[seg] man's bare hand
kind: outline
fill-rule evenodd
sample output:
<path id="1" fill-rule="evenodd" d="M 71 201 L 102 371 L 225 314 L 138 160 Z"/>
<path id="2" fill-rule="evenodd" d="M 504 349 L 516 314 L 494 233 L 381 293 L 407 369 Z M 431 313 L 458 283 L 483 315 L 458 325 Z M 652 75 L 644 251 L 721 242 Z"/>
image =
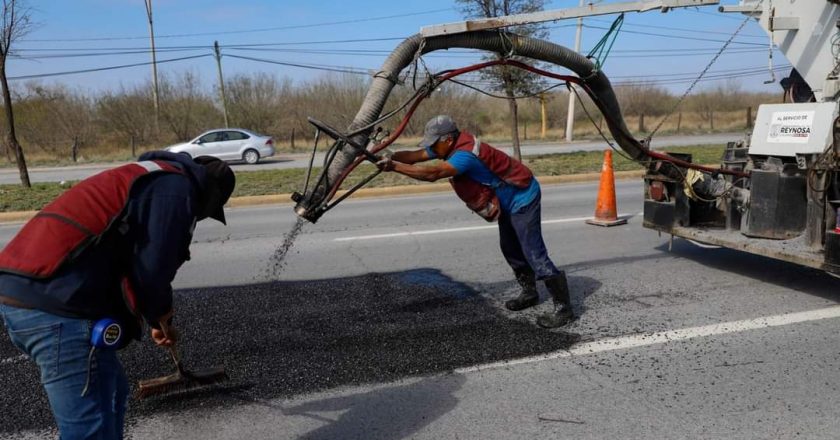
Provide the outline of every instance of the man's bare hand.
<path id="1" fill-rule="evenodd" d="M 394 162 L 390 157 L 386 157 L 379 160 L 376 164 L 376 166 L 382 171 L 393 171 L 395 166 Z"/>
<path id="2" fill-rule="evenodd" d="M 160 329 L 151 328 L 151 337 L 154 343 L 159 346 L 168 347 L 173 346 L 178 341 L 179 337 L 178 331 L 172 324 L 172 319 L 171 315 L 167 317 L 159 322 Z"/>

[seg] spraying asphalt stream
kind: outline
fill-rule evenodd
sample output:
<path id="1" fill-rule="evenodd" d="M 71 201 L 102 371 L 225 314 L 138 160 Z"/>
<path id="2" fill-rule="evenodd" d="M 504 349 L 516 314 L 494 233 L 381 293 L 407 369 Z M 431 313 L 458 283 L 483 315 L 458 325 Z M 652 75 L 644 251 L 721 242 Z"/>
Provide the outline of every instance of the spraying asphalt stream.
<path id="1" fill-rule="evenodd" d="M 266 280 L 277 280 L 282 272 L 286 265 L 286 258 L 288 253 L 294 245 L 295 241 L 300 234 L 305 223 L 304 219 L 298 217 L 291 230 L 284 235 L 283 243 L 275 250 L 269 260 L 269 264 L 266 268 L 264 275 Z"/>

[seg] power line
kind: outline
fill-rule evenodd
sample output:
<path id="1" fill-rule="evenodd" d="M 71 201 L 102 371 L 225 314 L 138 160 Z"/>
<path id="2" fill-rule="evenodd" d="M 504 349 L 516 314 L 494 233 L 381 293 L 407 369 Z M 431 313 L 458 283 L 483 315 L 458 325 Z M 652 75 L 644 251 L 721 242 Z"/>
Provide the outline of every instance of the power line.
<path id="1" fill-rule="evenodd" d="M 373 70 L 359 67 L 318 64 L 307 64 L 227 54 L 224 56 L 258 62 L 313 70 L 363 75 L 368 76 Z M 617 87 L 642 84 L 659 85 L 674 85 L 692 82 L 693 72 L 680 73 L 651 75 L 637 75 L 613 76 L 614 79 L 625 78 L 638 78 L 638 81 L 618 81 L 613 84 Z M 150 65 L 150 62 L 136 63 L 87 69 L 10 77 L 9 80 L 23 80 L 104 71 Z M 764 67 L 725 69 L 712 72 L 701 81 L 714 81 L 722 79 L 755 76 L 765 74 L 768 70 Z M 476 85 L 494 86 L 495 82 L 482 79 L 474 79 L 468 76 L 460 81 Z M 202 58 L 211 54 L 198 55 L 161 60 L 157 63 L 167 63 Z M 790 69 L 790 65 L 776 67 L 772 70 L 779 72 Z M 662 79 L 649 80 L 649 78 L 666 78 Z"/>
<path id="2" fill-rule="evenodd" d="M 452 8 L 444 8 L 435 10 L 379 17 L 302 25 L 297 25 L 242 31 L 229 31 L 186 34 L 176 34 L 156 36 L 156 38 L 161 38 L 215 35 L 231 33 L 259 32 L 274 29 L 291 29 L 380 20 L 392 18 L 427 14 L 449 10 Z M 332 40 L 289 42 L 238 44 L 224 47 L 285 46 L 294 45 L 333 44 L 406 40 L 407 36 L 396 36 L 379 38 Z M 148 37 L 115 37 L 64 39 L 34 39 L 20 40 L 24 42 L 70 42 L 93 41 L 113 41 L 143 39 Z M 113 48 L 57 48 L 53 49 L 35 48 L 22 48 L 18 51 L 47 51 L 100 50 L 104 51 L 113 50 L 136 50 L 149 49 L 142 47 L 115 47 Z M 627 24 L 630 26 L 674 30 L 688 32 L 728 34 L 724 32 L 703 31 L 681 28 L 647 25 L 641 25 Z M 697 38 L 684 36 L 667 35 L 625 30 L 624 32 L 672 38 L 697 40 Z M 192 45 L 190 46 L 160 46 L 160 48 L 182 49 L 195 48 L 213 48 L 209 45 Z M 548 27 L 551 29 L 571 27 L 575 25 L 559 25 Z M 593 29 L 606 29 L 606 28 L 593 25 L 584 25 Z M 608 21 L 589 18 L 587 21 L 593 21 L 605 23 Z M 702 41 L 722 42 L 722 40 L 700 39 Z M 742 35 L 746 37 L 766 38 L 762 36 L 749 35 Z M 760 44 L 758 43 L 736 42 L 742 44 Z"/>
<path id="3" fill-rule="evenodd" d="M 315 70 L 362 75 L 368 75 L 376 69 L 350 66 L 343 66 L 326 64 L 304 63 L 268 59 L 230 54 L 228 53 L 223 56 L 258 62 Z M 149 62 L 136 63 L 79 70 L 17 76 L 8 78 L 12 80 L 31 79 L 103 71 L 142 66 L 152 64 Z M 675 77 L 693 75 L 692 71 L 687 73 L 635 75 L 615 76 L 611 78 L 634 78 L 642 76 L 646 78 Z M 204 57 L 211 54 L 197 55 L 159 61 L 159 63 L 173 62 Z M 726 69 L 711 72 L 717 74 L 723 74 L 727 72 L 743 73 L 746 68 Z M 747 68 L 747 71 L 761 72 L 768 71 L 764 67 Z M 755 49 L 749 49 L 750 52 L 763 52 L 763 50 Z M 776 70 L 784 70 L 789 66 L 781 66 Z M 646 55 L 633 55 L 628 57 L 643 57 Z M 740 54 L 748 51 L 742 50 L 733 54 Z M 705 55 L 703 52 L 695 55 Z"/>
<path id="4" fill-rule="evenodd" d="M 696 77 L 696 72 L 681 72 L 679 73 L 655 74 L 613 75 L 608 76 L 610 80 L 619 79 L 634 79 L 634 81 L 622 81 L 622 83 L 629 84 L 647 83 L 650 78 L 663 78 L 660 80 L 650 80 L 653 81 L 668 81 L 685 80 Z M 732 69 L 724 69 L 709 71 L 712 76 L 719 77 L 726 77 L 733 74 L 740 75 L 750 73 L 757 73 L 768 72 L 767 66 L 751 66 L 749 67 L 743 67 Z M 486 80 L 477 72 L 472 74 L 464 75 L 465 80 L 485 81 L 493 84 L 493 81 Z M 775 68 L 774 70 L 782 70 L 789 69 L 791 65 L 783 65 Z"/>
<path id="5" fill-rule="evenodd" d="M 281 26 L 246 30 L 226 31 L 157 35 L 156 38 L 181 38 L 201 36 L 212 36 L 253 33 L 319 27 L 347 24 L 351 24 L 384 20 L 437 13 L 445 11 L 451 11 L 452 7 L 439 9 L 409 13 L 338 21 L 307 24 Z M 103 37 L 87 38 L 65 39 L 32 39 L 20 40 L 27 42 L 53 42 L 76 41 L 109 41 L 145 39 L 147 36 L 133 36 L 129 37 Z"/>
<path id="6" fill-rule="evenodd" d="M 387 50 L 355 49 L 337 49 L 333 48 L 315 49 L 287 48 L 291 45 L 342 44 L 346 43 L 401 40 L 405 37 L 389 37 L 384 38 L 310 41 L 300 42 L 234 44 L 222 47 L 232 50 L 267 51 L 322 55 L 381 56 L 392 52 Z M 19 53 L 58 51 L 77 51 L 69 54 L 47 53 L 35 56 L 19 56 L 20 59 L 41 59 L 87 57 L 107 55 L 128 55 L 148 53 L 150 49 L 146 47 L 133 48 L 116 47 L 112 48 L 59 49 L 27 48 L 19 49 Z M 660 49 L 645 49 L 615 50 L 616 53 L 625 53 L 629 55 L 613 55 L 617 58 L 647 58 L 701 56 L 708 55 L 713 48 L 664 48 Z M 254 61 L 294 67 L 358 74 L 367 74 L 371 70 L 361 68 L 300 63 L 226 54 L 228 56 Z M 11 79 L 21 79 L 45 77 L 117 69 L 151 64 L 149 62 L 72 71 L 20 76 Z M 718 42 L 722 40 L 699 38 L 624 30 L 625 32 L 671 38 Z M 160 47 L 161 52 L 191 51 L 209 49 L 206 45 Z M 457 54 L 477 55 L 481 52 L 465 50 L 453 50 L 435 56 L 453 58 L 473 58 Z M 762 53 L 765 49 L 753 49 L 749 47 L 734 48 L 727 54 Z M 206 54 L 161 61 L 166 62 L 202 57 Z M 753 46 L 765 46 L 759 43 L 737 42 L 735 43 Z M 331 22 L 300 26 L 319 26 L 339 23 Z M 369 18 L 364 20 L 377 20 L 395 16 Z M 94 53 L 77 53 L 82 50 L 99 51 Z M 435 11 L 398 15 L 403 16 L 434 12 Z M 684 30 L 680 28 L 658 27 L 671 30 Z M 598 26 L 585 25 L 590 28 L 606 29 Z M 65 41 L 78 41 L 70 39 Z"/>
<path id="7" fill-rule="evenodd" d="M 628 33 L 632 34 L 653 36 L 665 38 L 678 39 L 697 41 L 702 41 L 723 43 L 727 40 L 721 40 L 697 37 L 681 36 L 638 31 L 626 30 L 622 30 L 621 33 Z M 739 41 L 732 41 L 731 44 L 735 44 L 767 47 L 766 43 L 747 42 Z M 608 30 L 609 28 L 584 24 L 584 27 L 595 29 Z"/>
<path id="8" fill-rule="evenodd" d="M 239 44 L 221 45 L 222 48 L 247 47 L 291 46 L 302 45 L 329 44 L 338 44 L 368 42 L 393 41 L 402 41 L 409 37 L 384 37 L 382 38 L 354 39 L 291 42 L 263 43 L 245 43 Z M 150 50 L 149 46 L 141 47 L 136 46 L 134 47 L 115 47 L 93 48 L 19 48 L 15 51 L 78 51 L 82 50 L 103 51 L 146 50 Z M 212 50 L 214 46 L 207 44 L 203 45 L 161 46 L 156 46 L 157 48 L 172 49 L 195 49 L 204 48 Z"/>
<path id="9" fill-rule="evenodd" d="M 305 49 L 259 48 L 236 48 L 228 48 L 235 51 L 281 53 L 319 55 L 332 55 L 382 57 L 392 52 L 387 50 L 339 49 L 325 49 L 321 50 Z M 663 51 L 626 51 L 639 53 L 621 55 L 621 51 L 613 51 L 620 54 L 611 55 L 611 58 L 657 58 L 692 57 L 712 55 L 716 53 L 716 50 L 707 49 L 703 51 L 696 51 L 685 53 L 671 53 Z M 423 56 L 427 58 L 473 59 L 478 56 L 484 55 L 484 52 L 476 51 L 466 51 L 450 50 L 443 53 L 431 53 Z M 766 49 L 752 48 L 741 48 L 726 52 L 730 55 L 753 53 L 767 53 Z"/>
<path id="10" fill-rule="evenodd" d="M 682 77 L 691 76 L 696 77 L 696 72 L 680 72 L 682 73 L 659 74 L 630 75 L 618 76 L 612 76 L 609 78 L 637 78 L 642 76 L 648 78 L 675 77 Z M 753 67 L 746 67 L 731 69 L 723 69 L 708 72 L 712 74 L 721 74 L 734 72 L 757 71 L 766 71 L 768 70 L 766 66 L 757 66 Z M 788 66 L 779 66 L 779 68 L 788 68 L 791 66 L 787 65 Z"/>
<path id="11" fill-rule="evenodd" d="M 85 51 L 97 51 L 101 52 L 120 51 L 141 51 L 148 52 L 151 50 L 150 46 L 137 46 L 133 47 L 108 47 L 92 48 L 88 47 L 80 48 L 18 48 L 14 50 L 15 53 L 26 52 L 62 52 Z M 169 46 L 156 46 L 156 50 L 166 49 L 171 50 L 207 49 L 212 49 L 212 45 Z"/>
<path id="12" fill-rule="evenodd" d="M 255 47 L 242 47 L 237 45 L 224 47 L 225 49 L 256 51 L 319 54 L 369 54 L 384 55 L 391 54 L 393 50 L 377 49 L 349 49 L 327 48 L 312 49 L 302 48 L 277 48 Z M 703 53 L 720 50 L 716 48 L 661 48 L 659 49 L 649 49 L 613 50 L 612 53 L 650 53 L 670 55 L 686 52 L 695 53 Z M 477 49 L 456 49 L 458 48 L 444 51 L 449 54 L 484 54 L 489 52 Z M 766 53 L 766 48 L 758 49 L 747 47 L 745 48 L 736 48 L 731 50 L 738 51 L 751 51 L 760 50 Z M 436 52 L 430 52 L 422 56 L 425 57 Z"/>
<path id="13" fill-rule="evenodd" d="M 624 26 L 635 27 L 640 27 L 653 29 L 672 30 L 682 32 L 709 34 L 717 34 L 730 36 L 732 32 L 716 31 L 695 29 L 663 26 L 644 24 L 640 24 L 624 23 Z M 739 34 L 740 37 L 759 38 L 767 39 L 768 37 L 765 35 Z M 585 21 L 591 21 L 610 24 L 613 21 L 589 18 Z"/>
<path id="14" fill-rule="evenodd" d="M 356 39 L 330 40 L 317 40 L 313 41 L 291 42 L 263 43 L 237 44 L 228 45 L 225 47 L 234 47 L 245 46 L 249 47 L 270 46 L 310 45 L 315 44 L 339 44 L 363 42 L 397 41 L 407 40 L 408 36 L 399 36 L 397 37 L 382 37 L 378 38 Z"/>
<path id="15" fill-rule="evenodd" d="M 748 72 L 744 72 L 739 74 L 712 76 L 702 79 L 697 82 L 704 82 L 724 80 L 732 78 L 742 78 L 766 75 L 769 71 L 765 68 L 758 71 Z M 662 80 L 653 82 L 653 84 L 662 86 L 669 85 L 674 85 L 689 84 L 695 81 L 693 79 L 677 79 L 673 80 Z M 628 81 L 615 84 L 618 86 L 639 84 L 635 82 Z M 784 67 L 774 68 L 773 71 L 777 73 L 791 68 L 789 67 Z"/>
<path id="16" fill-rule="evenodd" d="M 315 70 L 362 75 L 368 75 L 369 71 L 365 69 L 353 67 L 348 67 L 334 66 L 330 67 L 288 62 L 236 55 L 227 54 L 223 56 L 271 64 Z"/>
<path id="17" fill-rule="evenodd" d="M 657 81 L 663 82 L 678 81 L 687 81 L 696 77 L 696 73 L 685 73 L 681 74 L 654 76 L 628 75 L 611 77 L 614 78 L 626 79 L 631 78 L 638 81 L 620 81 L 626 84 L 642 84 L 647 82 L 647 78 L 661 78 L 671 76 L 675 78 L 665 78 Z M 719 73 L 709 76 L 710 78 L 719 79 L 724 79 L 733 76 L 737 76 L 757 74 L 768 73 L 769 69 L 765 66 L 748 69 L 734 69 L 727 71 L 719 71 Z M 775 67 L 773 71 L 783 71 L 791 68 L 793 66 L 787 65 Z"/>
<path id="18" fill-rule="evenodd" d="M 75 74 L 96 72 L 120 69 L 141 66 L 146 66 L 152 64 L 151 62 L 143 62 L 141 63 L 127 64 L 121 65 L 95 68 L 79 70 L 47 73 L 9 77 L 8 80 L 18 80 L 33 79 L 49 77 L 69 75 Z M 210 54 L 202 54 L 204 55 L 199 55 L 162 60 L 156 61 L 159 64 L 194 59 L 210 56 Z"/>
<path id="19" fill-rule="evenodd" d="M 319 64 L 305 64 L 292 62 L 227 54 L 224 56 L 260 62 L 301 68 L 367 75 L 375 69 L 369 68 Z M 672 78 L 667 81 L 681 80 L 683 78 L 692 78 L 696 76 L 696 72 L 682 72 L 680 73 L 656 74 L 613 76 L 610 78 Z M 756 66 L 754 67 L 743 67 L 731 69 L 722 69 L 710 71 L 711 76 L 725 77 L 731 74 L 758 73 L 769 71 L 765 66 Z M 779 66 L 773 70 L 785 70 L 792 66 L 786 65 L 784 66 Z M 473 76 L 478 76 L 478 74 L 473 74 Z M 471 77 L 468 74 L 466 78 Z"/>
<path id="20" fill-rule="evenodd" d="M 246 43 L 227 45 L 222 45 L 223 48 L 287 46 L 312 45 L 319 44 L 340 44 L 366 42 L 399 41 L 405 40 L 409 36 L 396 36 L 392 37 L 387 37 L 360 39 L 324 40 L 291 42 L 261 43 Z M 93 48 L 20 48 L 16 51 L 81 51 L 85 50 L 94 51 L 117 51 L 140 50 L 149 50 L 149 47 L 138 47 L 115 47 Z M 157 46 L 161 49 L 196 49 L 203 48 L 212 49 L 212 45 L 181 45 L 179 46 Z M 650 35 L 663 37 L 695 40 L 699 40 L 693 37 L 657 34 L 653 33 L 647 33 Z M 660 50 L 665 51 L 670 50 L 674 51 L 679 50 L 683 51 L 692 50 L 703 50 L 696 48 L 688 48 L 684 49 L 650 49 L 651 51 Z M 36 40 L 39 41 L 88 41 L 84 39 L 65 39 L 63 40 Z M 722 40 L 706 39 L 700 39 L 701 41 L 722 42 Z M 591 25 L 586 26 L 595 29 L 605 29 L 607 28 Z M 763 45 L 762 43 L 739 42 L 742 44 Z M 568 27 L 573 25 L 554 26 L 553 28 Z M 624 31 L 630 33 L 641 33 L 637 31 Z M 620 52 L 625 51 L 617 49 L 612 52 Z M 644 26 L 646 27 L 657 28 L 657 26 Z M 712 33 L 714 32 L 698 31 L 704 33 Z M 681 29 L 679 28 L 666 28 L 669 29 Z M 711 47 L 707 50 L 714 50 Z"/>
<path id="21" fill-rule="evenodd" d="M 632 80 L 618 81 L 613 83 L 614 86 L 649 84 L 677 84 L 692 81 L 696 76 L 696 72 L 681 72 L 683 73 L 663 74 L 645 74 L 614 76 L 609 76 L 610 80 L 619 79 L 634 79 Z M 753 66 L 734 69 L 723 69 L 711 71 L 707 78 L 714 80 L 745 76 L 752 76 L 769 73 L 766 66 Z M 478 73 L 471 73 L 461 77 L 461 81 L 470 82 L 474 84 L 484 84 L 495 85 L 495 81 L 486 79 Z M 783 65 L 773 68 L 774 71 L 784 71 L 790 69 L 792 65 Z M 650 79 L 652 78 L 662 78 L 660 79 Z"/>
<path id="22" fill-rule="evenodd" d="M 691 52 L 696 52 L 700 51 L 702 52 L 715 51 L 719 50 L 719 47 L 686 48 L 677 48 L 672 47 L 668 48 L 635 49 L 613 49 L 610 53 L 649 53 L 647 52 L 661 53 L 678 52 L 676 53 Z M 730 50 L 756 50 L 751 48 L 735 48 Z"/>
<path id="23" fill-rule="evenodd" d="M 29 56 L 16 54 L 9 57 L 13 59 L 26 60 L 54 59 L 67 58 L 81 58 L 86 57 L 109 56 L 134 55 L 144 55 L 149 53 L 149 50 L 139 50 L 135 51 L 110 52 L 88 53 L 50 54 L 49 53 L 40 55 Z M 159 53 L 163 52 L 167 53 L 195 51 L 198 49 L 165 49 L 156 51 Z"/>
<path id="24" fill-rule="evenodd" d="M 610 55 L 610 58 L 663 58 L 690 57 L 714 55 L 717 53 L 709 50 L 709 52 L 703 52 L 680 54 L 679 53 L 673 54 L 649 54 L 627 55 Z M 756 53 L 760 53 L 767 54 L 767 49 L 757 49 L 740 50 L 736 51 L 731 50 L 721 54 L 725 56 L 732 55 L 738 55 Z"/>
<path id="25" fill-rule="evenodd" d="M 353 40 L 339 40 L 304 42 L 262 43 L 239 43 L 219 46 L 224 49 L 239 49 L 269 47 L 282 47 L 312 44 L 345 43 L 381 41 L 405 40 L 401 37 Z M 16 53 L 43 52 L 62 52 L 85 51 L 110 52 L 127 52 L 131 51 L 146 52 L 150 50 L 150 46 L 136 46 L 134 47 L 111 47 L 89 48 L 20 48 L 15 50 Z M 689 48 L 679 48 L 670 47 L 666 48 L 634 49 L 614 49 L 611 53 L 668 52 L 682 52 L 719 50 L 714 47 L 699 48 L 695 47 Z M 212 45 L 184 45 L 180 46 L 156 46 L 156 50 L 172 50 L 213 49 Z M 478 48 L 474 50 L 466 49 L 453 49 L 446 51 L 450 53 L 465 52 L 479 52 Z M 324 50 L 369 50 L 367 49 L 339 49 L 325 48 Z M 385 53 L 391 53 L 393 50 L 375 49 Z M 745 50 L 749 48 L 736 48 L 730 50 Z"/>
<path id="26" fill-rule="evenodd" d="M 695 9 L 682 9 L 688 12 L 705 15 L 712 16 L 719 18 L 734 20 L 741 21 L 744 19 L 743 18 L 734 16 L 728 14 L 720 13 L 712 13 Z"/>

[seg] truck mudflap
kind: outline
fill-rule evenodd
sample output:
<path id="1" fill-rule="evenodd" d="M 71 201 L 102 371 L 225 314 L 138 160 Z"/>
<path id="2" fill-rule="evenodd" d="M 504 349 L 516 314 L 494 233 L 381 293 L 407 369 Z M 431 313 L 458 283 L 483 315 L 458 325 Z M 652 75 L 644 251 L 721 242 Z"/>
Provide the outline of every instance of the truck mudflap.
<path id="1" fill-rule="evenodd" d="M 757 238 L 752 238 L 745 236 L 738 231 L 729 231 L 718 229 L 711 229 L 692 227 L 675 226 L 669 231 L 665 231 L 675 236 L 693 240 L 705 244 L 714 245 L 781 260 L 829 272 L 835 274 L 840 274 L 840 234 L 834 233 L 829 233 L 824 251 L 814 249 L 808 246 L 806 238 L 802 236 L 787 240 L 772 240 Z"/>

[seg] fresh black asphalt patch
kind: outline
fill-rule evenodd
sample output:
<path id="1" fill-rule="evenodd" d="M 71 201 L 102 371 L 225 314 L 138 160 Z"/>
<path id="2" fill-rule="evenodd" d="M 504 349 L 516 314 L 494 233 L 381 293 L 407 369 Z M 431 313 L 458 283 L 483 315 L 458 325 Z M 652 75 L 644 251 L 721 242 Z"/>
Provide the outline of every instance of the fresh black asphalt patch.
<path id="1" fill-rule="evenodd" d="M 444 372 L 460 367 L 533 355 L 568 348 L 574 340 L 570 335 L 543 330 L 527 320 L 511 317 L 482 295 L 435 270 L 422 269 L 405 272 L 366 275 L 357 277 L 308 281 L 294 281 L 176 291 L 176 325 L 182 332 L 181 356 L 187 368 L 224 366 L 232 379 L 223 386 L 184 394 L 130 402 L 129 423 L 141 416 L 163 411 L 174 412 L 188 408 L 216 407 L 289 396 L 353 384 L 385 382 L 404 377 Z M 33 362 L 27 360 L 0 364 L 0 434 L 55 426 Z M 165 353 L 147 340 L 125 349 L 120 355 L 131 382 L 172 373 L 173 365 Z M 0 360 L 19 355 L 3 331 L 0 337 Z"/>

